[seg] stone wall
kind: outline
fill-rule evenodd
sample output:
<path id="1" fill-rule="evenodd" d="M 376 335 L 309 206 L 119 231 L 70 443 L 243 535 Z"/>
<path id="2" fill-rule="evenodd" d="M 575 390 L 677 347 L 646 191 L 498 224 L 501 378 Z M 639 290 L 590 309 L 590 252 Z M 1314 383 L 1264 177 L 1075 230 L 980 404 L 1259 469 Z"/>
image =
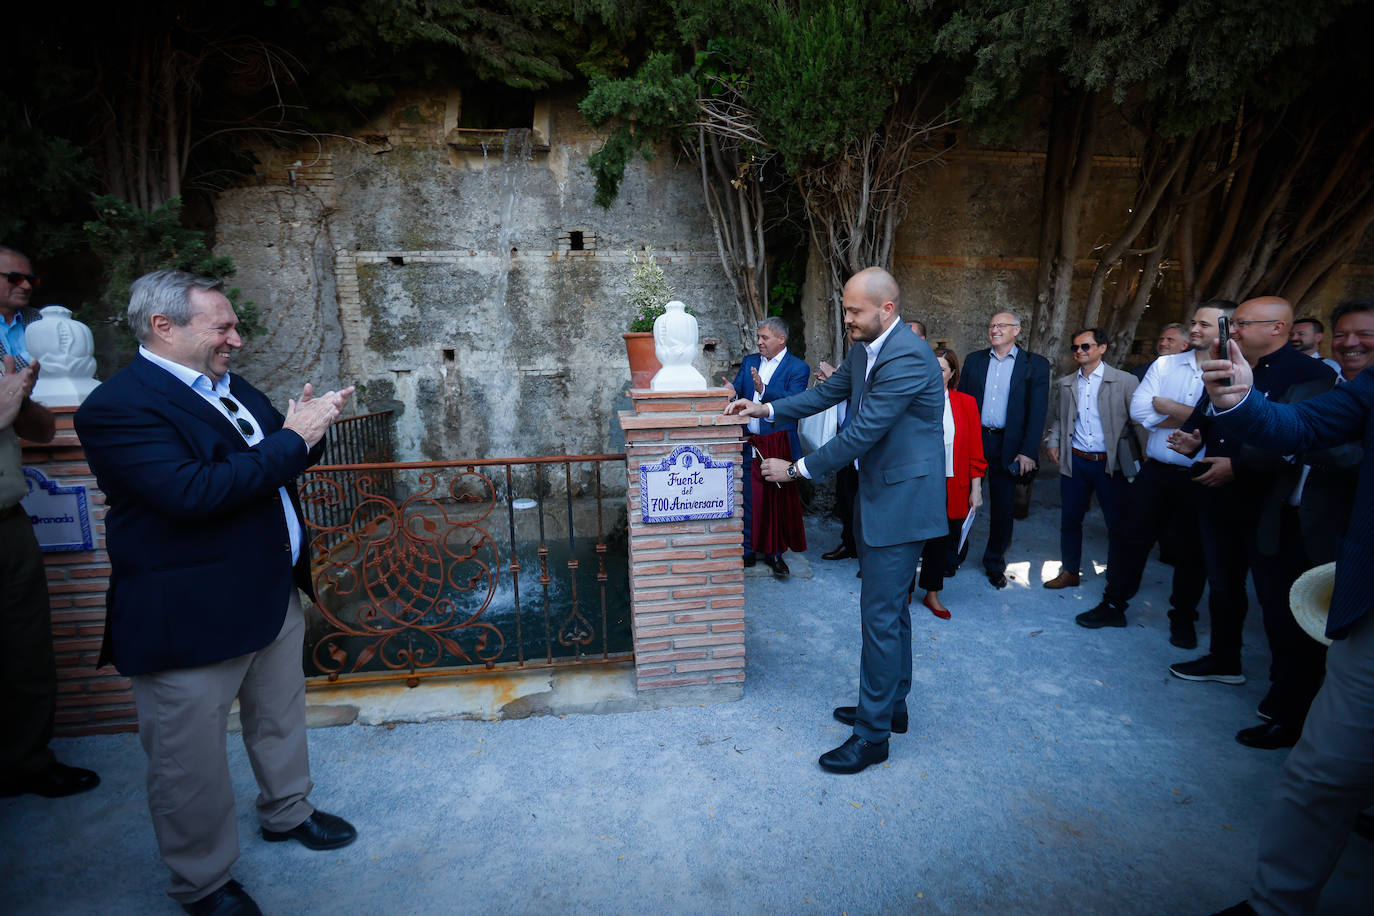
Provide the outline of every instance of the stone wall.
<path id="1" fill-rule="evenodd" d="M 362 130 L 359 141 L 336 140 L 321 148 L 263 151 L 257 184 L 224 192 L 217 203 L 217 253 L 232 255 L 240 269 L 235 281 L 263 312 L 268 331 L 249 342 L 237 368 L 283 403 L 308 378 L 319 385 L 359 384 L 358 409 L 395 409 L 397 454 L 402 459 L 613 452 L 624 447 L 615 412 L 628 406 L 628 366 L 621 336 L 630 318 L 623 298 L 629 272 L 627 251 L 653 246 L 675 295 L 695 310 L 707 350 L 696 366 L 711 379 L 732 371 L 742 356 L 732 302 L 692 170 L 678 167 L 667 153 L 633 163 L 618 201 L 607 211 L 595 205 L 586 159 L 600 144 L 567 97 L 541 101 L 525 134 L 457 129 L 462 100 L 456 93 L 399 96 L 389 114 Z"/>

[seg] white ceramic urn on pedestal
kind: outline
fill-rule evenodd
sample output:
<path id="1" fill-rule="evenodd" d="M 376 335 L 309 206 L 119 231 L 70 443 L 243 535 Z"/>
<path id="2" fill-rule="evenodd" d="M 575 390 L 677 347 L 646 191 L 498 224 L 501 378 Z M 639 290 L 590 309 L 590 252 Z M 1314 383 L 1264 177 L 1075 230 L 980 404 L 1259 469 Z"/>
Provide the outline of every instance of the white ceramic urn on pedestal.
<path id="1" fill-rule="evenodd" d="M 71 317 L 71 310 L 59 305 L 48 305 L 41 309 L 42 319 L 27 326 L 25 330 L 26 344 L 32 359 L 40 363 L 39 376 L 32 394 L 33 400 L 48 407 L 78 406 L 99 383 L 94 377 L 95 366 L 93 334 L 87 326 Z"/>
<path id="2" fill-rule="evenodd" d="M 655 319 L 654 328 L 655 354 L 662 366 L 650 382 L 652 391 L 699 391 L 708 388 L 705 377 L 692 365 L 698 351 L 698 326 L 696 318 L 686 312 L 684 303 L 674 300 L 666 304 L 664 314 Z"/>

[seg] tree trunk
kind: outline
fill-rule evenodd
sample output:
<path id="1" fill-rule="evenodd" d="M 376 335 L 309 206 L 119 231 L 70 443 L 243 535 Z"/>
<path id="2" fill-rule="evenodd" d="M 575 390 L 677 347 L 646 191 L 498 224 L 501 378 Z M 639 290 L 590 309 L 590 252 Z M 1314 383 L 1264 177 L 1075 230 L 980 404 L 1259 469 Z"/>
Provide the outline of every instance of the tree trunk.
<path id="1" fill-rule="evenodd" d="M 1094 93 L 1056 88 L 1054 98 L 1045 174 L 1045 200 L 1042 209 L 1041 260 L 1035 307 L 1026 345 L 1042 353 L 1056 353 L 1062 344 L 1069 313 L 1079 242 L 1083 202 L 1091 173 L 1099 106 L 1098 96 Z"/>

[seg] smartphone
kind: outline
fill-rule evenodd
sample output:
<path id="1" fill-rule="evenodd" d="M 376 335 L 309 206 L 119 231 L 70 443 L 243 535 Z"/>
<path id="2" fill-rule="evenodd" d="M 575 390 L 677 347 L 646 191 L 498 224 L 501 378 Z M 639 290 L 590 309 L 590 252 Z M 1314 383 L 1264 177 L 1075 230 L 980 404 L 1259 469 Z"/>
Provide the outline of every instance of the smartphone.
<path id="1" fill-rule="evenodd" d="M 1231 323 L 1229 318 L 1223 316 L 1218 319 L 1218 359 L 1229 360 L 1229 342 L 1231 338 Z M 1229 386 L 1233 381 L 1229 376 L 1220 380 L 1223 385 Z"/>

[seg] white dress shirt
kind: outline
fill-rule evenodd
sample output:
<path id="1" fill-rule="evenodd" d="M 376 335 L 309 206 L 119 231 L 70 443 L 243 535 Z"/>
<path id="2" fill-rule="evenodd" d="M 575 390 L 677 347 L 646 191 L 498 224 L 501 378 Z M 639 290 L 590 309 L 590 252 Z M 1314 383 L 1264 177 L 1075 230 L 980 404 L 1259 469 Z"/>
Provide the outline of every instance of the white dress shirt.
<path id="1" fill-rule="evenodd" d="M 138 353 L 151 362 L 167 371 L 190 388 L 226 419 L 233 428 L 243 436 L 250 447 L 264 440 L 261 422 L 249 411 L 248 407 L 231 394 L 228 372 L 213 385 L 207 376 L 181 364 L 171 361 L 152 352 L 141 345 Z M 289 497 L 287 489 L 283 486 L 278 489 L 289 535 L 293 567 L 298 560 L 303 536 L 301 525 Z M 230 398 L 239 405 L 239 414 L 253 424 L 252 436 L 243 433 L 235 421 L 235 416 L 219 398 Z"/>
<path id="2" fill-rule="evenodd" d="M 1186 467 L 1192 465 L 1202 452 L 1193 457 L 1184 456 L 1168 447 L 1168 438 L 1174 429 L 1159 426 L 1170 418 L 1154 410 L 1152 399 L 1158 395 L 1190 406 L 1195 405 L 1202 395 L 1205 387 L 1195 349 L 1184 353 L 1161 356 L 1153 362 L 1134 393 L 1131 403 L 1131 418 L 1150 432 L 1145 454 L 1149 457 L 1164 463 Z"/>
<path id="3" fill-rule="evenodd" d="M 784 346 L 773 359 L 764 359 L 760 353 L 761 359 L 758 371 L 761 379 L 766 387 L 782 362 L 787 351 Z M 757 435 L 761 433 L 761 420 L 757 418 L 751 418 L 747 427 L 750 433 Z M 752 399 L 755 403 L 761 403 L 764 392 L 754 389 Z"/>
<path id="4" fill-rule="evenodd" d="M 1105 440 L 1098 404 L 1100 389 L 1105 374 L 1103 363 L 1099 362 L 1095 369 L 1086 378 L 1081 371 L 1076 373 L 1077 411 L 1071 441 L 1072 447 L 1087 452 L 1102 453 L 1106 451 Z"/>

